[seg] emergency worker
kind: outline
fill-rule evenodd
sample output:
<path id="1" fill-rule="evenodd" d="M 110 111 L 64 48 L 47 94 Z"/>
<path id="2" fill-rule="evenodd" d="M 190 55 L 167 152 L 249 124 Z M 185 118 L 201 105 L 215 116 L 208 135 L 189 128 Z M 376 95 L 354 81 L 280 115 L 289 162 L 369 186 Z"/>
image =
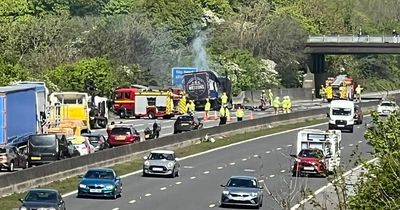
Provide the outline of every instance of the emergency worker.
<path id="1" fill-rule="evenodd" d="M 268 90 L 269 94 L 268 92 L 269 102 L 270 106 L 274 105 L 273 104 L 273 94 L 271 89 Z"/>
<path id="2" fill-rule="evenodd" d="M 328 102 L 332 101 L 333 97 L 333 90 L 331 84 L 328 84 L 326 88 L 326 97 Z"/>
<path id="3" fill-rule="evenodd" d="M 182 90 L 181 95 L 182 96 L 179 102 L 179 111 L 181 114 L 185 114 L 187 113 L 187 109 L 186 105 L 187 107 L 186 103 L 187 105 L 186 95 L 184 91 L 183 92 Z"/>
<path id="4" fill-rule="evenodd" d="M 154 134 L 155 138 L 159 138 L 159 137 L 161 130 L 161 124 L 157 122 L 159 121 L 155 120 L 153 124 L 153 136 Z"/>
<path id="5" fill-rule="evenodd" d="M 244 112 L 241 106 L 238 106 L 237 110 L 236 111 L 236 117 L 238 122 L 243 120 L 244 114 Z"/>
<path id="6" fill-rule="evenodd" d="M 281 105 L 280 98 L 281 97 L 275 97 L 274 101 L 273 102 L 273 106 L 275 111 L 275 115 L 278 115 L 279 113 L 279 109 Z"/>
<path id="7" fill-rule="evenodd" d="M 262 90 L 261 96 L 260 99 L 261 103 L 261 107 L 265 107 L 266 105 L 267 96 L 266 95 L 265 90 Z"/>
<path id="8" fill-rule="evenodd" d="M 109 137 L 111 134 L 112 129 L 115 127 L 115 123 L 113 120 L 107 128 L 107 133 Z"/>
<path id="9" fill-rule="evenodd" d="M 227 92 L 223 92 L 222 96 L 221 97 L 221 105 L 222 107 L 228 103 L 228 97 L 226 93 Z"/>
<path id="10" fill-rule="evenodd" d="M 319 91 L 321 97 L 323 102 L 325 101 L 326 97 L 326 90 L 324 86 L 322 84 L 321 87 Z"/>
<path id="11" fill-rule="evenodd" d="M 209 100 L 209 98 L 207 98 L 206 101 L 204 109 L 206 117 L 207 119 L 209 116 L 209 112 L 211 108 L 211 104 Z"/>
<path id="12" fill-rule="evenodd" d="M 192 115 L 193 114 L 195 113 L 195 105 L 194 100 L 190 100 L 189 109 Z"/>
<path id="13" fill-rule="evenodd" d="M 288 104 L 288 113 L 291 113 L 292 109 L 292 102 L 289 96 L 287 96 Z"/>
<path id="14" fill-rule="evenodd" d="M 356 89 L 356 101 L 357 99 L 360 103 L 361 101 L 361 94 L 363 90 L 364 89 L 360 86 L 362 85 L 358 85 Z"/>
<path id="15" fill-rule="evenodd" d="M 223 106 L 220 109 L 219 114 L 220 120 L 219 125 L 223 125 L 226 124 L 227 118 L 227 111 L 230 111 L 227 109 L 227 105 Z"/>
<path id="16" fill-rule="evenodd" d="M 286 113 L 284 114 L 288 113 L 288 104 L 289 106 L 287 96 L 286 96 L 284 97 L 283 98 L 283 99 L 281 103 L 283 109 L 283 113 Z"/>
<path id="17" fill-rule="evenodd" d="M 340 92 L 340 98 L 343 99 L 347 99 L 347 87 L 346 83 L 343 82 L 343 85 L 339 88 Z"/>

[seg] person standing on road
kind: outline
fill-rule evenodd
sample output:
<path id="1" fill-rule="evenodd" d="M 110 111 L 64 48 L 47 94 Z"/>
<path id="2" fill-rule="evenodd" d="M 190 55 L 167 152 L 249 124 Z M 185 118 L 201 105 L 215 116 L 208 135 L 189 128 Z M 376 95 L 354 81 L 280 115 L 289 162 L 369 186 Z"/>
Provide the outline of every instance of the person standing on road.
<path id="1" fill-rule="evenodd" d="M 326 97 L 326 90 L 324 86 L 322 84 L 319 92 L 322 99 L 322 102 L 324 102 Z"/>
<path id="2" fill-rule="evenodd" d="M 190 112 L 193 116 L 195 113 L 195 105 L 194 100 L 191 100 L 190 103 L 189 107 L 190 111 Z"/>
<path id="3" fill-rule="evenodd" d="M 361 94 L 363 89 L 359 84 L 356 89 L 356 100 L 359 102 L 361 102 Z"/>
<path id="4" fill-rule="evenodd" d="M 221 105 L 222 107 L 228 103 L 228 97 L 226 93 L 227 92 L 223 92 L 222 96 L 221 97 Z"/>
<path id="5" fill-rule="evenodd" d="M 268 91 L 269 103 L 271 107 L 273 104 L 273 94 L 271 89 L 269 89 Z"/>
<path id="6" fill-rule="evenodd" d="M 159 137 L 161 130 L 161 123 L 160 125 L 156 119 L 153 124 L 153 136 L 154 134 L 155 138 L 159 138 Z"/>
<path id="7" fill-rule="evenodd" d="M 225 105 L 226 106 L 222 106 L 220 109 L 219 116 L 220 114 L 220 120 L 219 125 L 225 125 L 227 120 L 227 114 L 226 109 L 227 111 L 227 106 Z"/>
<path id="8" fill-rule="evenodd" d="M 267 98 L 265 92 L 265 90 L 262 90 L 261 97 L 260 96 L 261 106 L 262 108 L 266 106 L 266 102 Z"/>
<path id="9" fill-rule="evenodd" d="M 275 115 L 278 115 L 279 113 L 279 109 L 281 105 L 280 100 L 279 96 L 278 98 L 277 96 L 273 102 L 273 106 L 275 111 Z"/>
<path id="10" fill-rule="evenodd" d="M 209 112 L 211 108 L 211 104 L 209 100 L 209 98 L 207 98 L 206 101 L 206 102 L 204 109 L 206 118 L 207 120 L 209 116 Z"/>
<path id="11" fill-rule="evenodd" d="M 398 37 L 399 36 L 396 30 L 394 28 L 392 34 L 394 37 Z"/>
<path id="12" fill-rule="evenodd" d="M 326 88 L 326 97 L 328 102 L 331 102 L 333 98 L 333 90 L 331 84 L 328 84 Z"/>
<path id="13" fill-rule="evenodd" d="M 287 96 L 287 102 L 288 100 L 287 104 L 288 102 L 287 106 L 288 108 L 287 112 L 290 113 L 291 113 L 292 109 L 292 102 L 289 96 Z"/>
<path id="14" fill-rule="evenodd" d="M 238 122 L 243 120 L 244 114 L 244 112 L 241 106 L 239 105 L 236 111 L 236 117 Z"/>
<path id="15" fill-rule="evenodd" d="M 179 110 L 180 114 L 186 114 L 187 112 L 187 104 L 186 95 L 184 91 L 182 91 L 181 94 L 181 99 L 179 101 Z"/>

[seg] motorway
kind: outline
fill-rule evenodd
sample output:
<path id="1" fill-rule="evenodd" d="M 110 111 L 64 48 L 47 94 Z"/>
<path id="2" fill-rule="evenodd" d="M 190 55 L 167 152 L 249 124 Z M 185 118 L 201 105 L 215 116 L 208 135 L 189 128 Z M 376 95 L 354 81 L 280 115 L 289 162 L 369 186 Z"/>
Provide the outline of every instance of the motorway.
<path id="1" fill-rule="evenodd" d="M 201 154 L 181 160 L 181 176 L 174 179 L 159 177 L 142 177 L 140 172 L 123 178 L 123 196 L 117 200 L 97 199 L 79 199 L 72 195 L 64 198 L 68 209 L 79 210 L 93 209 L 102 210 L 118 210 L 133 209 L 144 210 L 148 209 L 155 210 L 201 210 L 213 208 L 219 208 L 219 202 L 222 189 L 219 184 L 225 184 L 228 178 L 233 175 L 254 175 L 261 178 L 270 192 L 279 199 L 286 196 L 291 192 L 291 206 L 295 205 L 300 199 L 300 189 L 305 187 L 313 191 L 327 184 L 327 180 L 323 178 L 314 178 L 306 177 L 292 178 L 290 171 L 292 160 L 288 155 L 295 153 L 296 138 L 298 130 L 292 130 L 259 138 L 255 140 L 232 146 L 228 146 L 219 150 Z M 364 126 L 360 125 L 355 129 L 353 134 L 344 133 L 342 137 L 342 163 L 346 171 L 354 166 L 352 162 L 354 151 L 357 147 L 365 158 L 369 158 L 368 153 L 371 149 L 364 139 L 363 135 L 365 130 Z M 276 201 L 265 192 L 263 209 L 282 209 Z M 312 127 L 320 129 L 327 129 L 326 124 Z"/>

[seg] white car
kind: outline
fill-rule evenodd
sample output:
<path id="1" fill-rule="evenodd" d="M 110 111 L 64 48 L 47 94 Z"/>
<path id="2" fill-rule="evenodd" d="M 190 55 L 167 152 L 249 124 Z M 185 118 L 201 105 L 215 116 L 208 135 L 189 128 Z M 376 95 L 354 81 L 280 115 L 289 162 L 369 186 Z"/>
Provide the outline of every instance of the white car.
<path id="1" fill-rule="evenodd" d="M 94 147 L 90 142 L 88 138 L 89 137 L 78 136 L 74 136 L 76 137 L 72 137 L 68 138 L 68 141 L 72 143 L 72 144 L 79 152 L 81 156 L 84 155 L 85 155 L 96 152 Z"/>
<path id="2" fill-rule="evenodd" d="M 398 110 L 399 108 L 399 106 L 395 103 L 397 102 L 391 101 L 383 101 L 378 105 L 377 112 L 378 112 L 380 116 L 386 116 Z"/>

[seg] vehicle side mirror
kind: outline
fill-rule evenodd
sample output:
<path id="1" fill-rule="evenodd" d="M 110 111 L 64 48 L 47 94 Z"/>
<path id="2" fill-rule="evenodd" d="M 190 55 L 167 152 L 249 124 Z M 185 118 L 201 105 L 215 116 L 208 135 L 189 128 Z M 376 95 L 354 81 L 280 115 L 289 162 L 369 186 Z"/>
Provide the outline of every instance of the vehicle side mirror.
<path id="1" fill-rule="evenodd" d="M 298 155 L 290 154 L 290 156 L 296 158 L 297 156 Z"/>
<path id="2" fill-rule="evenodd" d="M 25 201 L 21 198 L 17 199 L 22 203 Z"/>
<path id="3" fill-rule="evenodd" d="M 148 159 L 148 156 L 144 156 L 143 159 L 146 160 Z"/>
<path id="4" fill-rule="evenodd" d="M 224 187 L 226 186 L 222 184 L 219 186 Z"/>

